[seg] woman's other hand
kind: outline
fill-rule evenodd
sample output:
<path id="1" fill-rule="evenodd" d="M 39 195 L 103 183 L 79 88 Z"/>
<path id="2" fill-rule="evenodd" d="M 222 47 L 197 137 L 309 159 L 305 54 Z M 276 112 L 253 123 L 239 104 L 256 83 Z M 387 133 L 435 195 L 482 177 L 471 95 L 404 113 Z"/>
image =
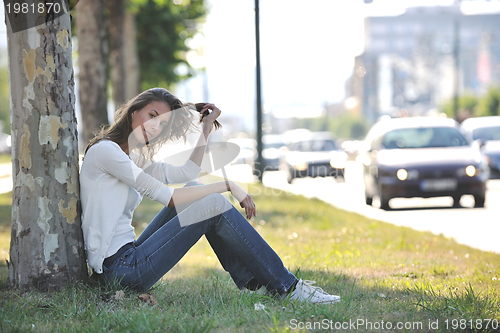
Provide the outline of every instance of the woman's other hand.
<path id="1" fill-rule="evenodd" d="M 211 132 L 214 123 L 221 113 L 221 110 L 218 108 L 212 103 L 208 103 L 203 106 L 203 107 L 200 112 L 200 114 L 202 114 L 208 110 L 211 111 L 208 115 L 204 117 L 202 121 L 203 125 L 203 132 L 207 134 Z"/>
<path id="2" fill-rule="evenodd" d="M 245 209 L 246 218 L 249 219 L 256 216 L 256 207 L 255 203 L 249 194 L 240 186 L 232 181 L 228 182 L 230 192 L 239 202 L 241 207 Z"/>

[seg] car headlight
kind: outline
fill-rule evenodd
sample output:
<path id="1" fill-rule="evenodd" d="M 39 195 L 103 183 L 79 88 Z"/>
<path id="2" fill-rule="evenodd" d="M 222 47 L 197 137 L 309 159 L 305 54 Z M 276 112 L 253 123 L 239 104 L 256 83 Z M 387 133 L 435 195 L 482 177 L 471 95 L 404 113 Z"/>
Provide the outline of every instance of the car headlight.
<path id="1" fill-rule="evenodd" d="M 305 162 L 300 163 L 296 164 L 295 163 L 294 168 L 299 171 L 303 171 L 307 170 L 308 166 L 309 165 Z"/>
<path id="2" fill-rule="evenodd" d="M 481 169 L 476 167 L 472 165 L 469 165 L 464 168 L 461 168 L 457 170 L 457 175 L 460 176 L 466 176 L 470 177 L 479 176 L 481 173 Z"/>
<path id="3" fill-rule="evenodd" d="M 403 181 L 406 180 L 418 179 L 419 175 L 419 174 L 418 170 L 413 170 L 400 169 L 396 172 L 396 176 L 399 180 Z"/>
<path id="4" fill-rule="evenodd" d="M 470 177 L 474 177 L 477 173 L 477 169 L 472 165 L 470 165 L 465 168 L 465 174 Z"/>
<path id="5" fill-rule="evenodd" d="M 402 181 L 406 180 L 408 177 L 408 172 L 404 169 L 399 169 L 396 174 L 397 178 Z"/>
<path id="6" fill-rule="evenodd" d="M 331 167 L 337 169 L 344 169 L 346 165 L 346 162 L 344 161 L 333 159 L 331 159 L 330 162 Z"/>
<path id="7" fill-rule="evenodd" d="M 345 169 L 347 162 L 348 156 L 346 152 L 340 151 L 333 151 L 335 152 L 331 152 L 330 165 L 332 168 L 339 169 Z"/>

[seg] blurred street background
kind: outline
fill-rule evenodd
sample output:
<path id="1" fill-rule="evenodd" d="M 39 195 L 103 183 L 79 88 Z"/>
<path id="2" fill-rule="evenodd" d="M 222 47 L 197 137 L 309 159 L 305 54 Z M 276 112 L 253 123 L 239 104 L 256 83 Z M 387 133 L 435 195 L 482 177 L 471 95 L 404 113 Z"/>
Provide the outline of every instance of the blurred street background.
<path id="1" fill-rule="evenodd" d="M 371 0 L 334 1 L 314 0 L 306 3 L 293 0 L 270 0 L 260 2 L 260 45 L 262 96 L 262 120 L 257 120 L 255 9 L 255 0 L 204 0 L 206 13 L 196 24 L 186 19 L 176 31 L 187 48 L 181 52 L 184 60 L 175 63 L 176 82 L 167 81 L 166 86 L 185 102 L 214 102 L 223 112 L 220 121 L 224 127 L 211 136 L 212 141 L 233 141 L 241 147 L 240 153 L 225 170 L 230 178 L 251 184 L 259 179 L 271 188 L 321 199 L 339 207 L 381 220 L 455 238 L 459 242 L 484 250 L 500 253 L 499 226 L 500 179 L 485 179 L 486 191 L 483 205 L 478 205 L 481 198 L 463 194 L 456 203 L 452 195 L 435 198 L 390 198 L 390 210 L 381 209 L 380 194 L 366 198 L 363 172 L 364 154 L 373 152 L 365 139 L 370 128 L 382 118 L 445 117 L 456 120 L 458 128 L 466 135 L 460 125 L 465 119 L 500 115 L 500 1 L 496 0 Z M 320 132 L 330 147 L 306 150 L 328 153 L 327 174 L 294 174 L 289 172 L 306 172 L 313 161 L 292 162 L 286 157 L 301 149 L 293 146 L 301 134 Z M 5 24 L 0 27 L 0 153 L 10 154 L 9 95 Z M 78 120 L 80 125 L 85 106 L 79 103 L 78 35 L 73 40 Z M 151 45 L 160 44 L 156 28 L 141 24 L 140 5 L 136 17 L 139 36 L 152 38 Z M 10 165 L 7 160 L 0 168 L 1 191 L 11 191 Z M 493 147 L 484 140 L 477 147 L 492 169 L 500 165 L 493 155 L 487 155 L 484 147 Z M 109 122 L 118 104 L 111 96 L 106 104 Z M 142 79 L 141 89 L 166 82 Z M 256 164 L 260 153 L 266 170 L 263 175 Z M 173 0 L 174 5 L 185 6 L 191 1 Z M 258 140 L 263 142 L 263 150 L 259 153 Z M 467 136 L 468 144 L 473 145 L 475 139 Z M 149 45 L 146 54 L 156 53 Z M 320 157 L 307 155 L 316 162 Z M 170 155 L 170 150 L 159 155 Z M 500 141 L 498 137 L 487 140 Z"/>

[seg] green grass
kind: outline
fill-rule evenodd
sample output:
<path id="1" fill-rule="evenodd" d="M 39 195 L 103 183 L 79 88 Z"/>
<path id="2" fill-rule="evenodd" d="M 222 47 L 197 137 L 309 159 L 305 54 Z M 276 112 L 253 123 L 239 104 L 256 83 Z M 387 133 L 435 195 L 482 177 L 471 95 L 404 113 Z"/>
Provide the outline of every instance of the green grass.
<path id="1" fill-rule="evenodd" d="M 498 322 L 490 321 L 488 329 L 484 329 L 489 319 L 500 319 L 500 255 L 480 251 L 464 246 L 444 237 L 396 226 L 337 209 L 317 200 L 311 200 L 285 193 L 274 195 L 271 190 L 252 184 L 249 190 L 256 200 L 259 215 L 252 223 L 282 258 L 289 269 L 303 279 L 314 280 L 327 291 L 341 296 L 343 301 L 334 305 L 311 305 L 240 293 L 223 270 L 206 241 L 202 239 L 151 291 L 158 304 L 151 306 L 138 299 L 139 293 L 125 291 L 124 297 L 114 297 L 118 287 L 99 287 L 93 284 L 78 283 L 63 291 L 50 293 L 28 292 L 24 293 L 5 289 L 6 266 L 0 267 L 0 332 L 273 332 L 312 331 L 316 328 L 331 328 L 335 332 L 335 325 L 358 323 L 357 330 L 361 332 L 495 332 L 490 328 Z M 135 214 L 137 228 L 141 230 L 162 206 L 145 199 Z M 10 194 L 0 195 L 0 214 L 8 214 Z M 407 329 L 388 329 L 387 323 L 408 325 Z M 8 251 L 8 244 L 2 241 L 0 251 Z M 265 306 L 263 310 L 254 309 L 257 302 Z M 4 225 L 0 237 L 9 232 Z M 473 328 L 482 323 L 482 330 Z"/>
<path id="2" fill-rule="evenodd" d="M 2 164 L 11 163 L 12 161 L 12 156 L 9 154 L 0 154 L 0 164 Z"/>

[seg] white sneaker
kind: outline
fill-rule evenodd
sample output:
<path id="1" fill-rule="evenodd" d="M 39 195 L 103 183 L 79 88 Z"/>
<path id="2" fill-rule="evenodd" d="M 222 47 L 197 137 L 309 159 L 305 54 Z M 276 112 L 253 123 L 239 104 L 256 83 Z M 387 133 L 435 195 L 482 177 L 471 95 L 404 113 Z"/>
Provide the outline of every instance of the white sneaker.
<path id="1" fill-rule="evenodd" d="M 290 300 L 306 301 L 311 303 L 330 304 L 336 303 L 340 301 L 340 296 L 331 295 L 327 293 L 319 287 L 313 286 L 311 285 L 317 282 L 313 281 L 305 280 L 300 279 L 297 284 L 295 289 L 290 295 Z"/>

